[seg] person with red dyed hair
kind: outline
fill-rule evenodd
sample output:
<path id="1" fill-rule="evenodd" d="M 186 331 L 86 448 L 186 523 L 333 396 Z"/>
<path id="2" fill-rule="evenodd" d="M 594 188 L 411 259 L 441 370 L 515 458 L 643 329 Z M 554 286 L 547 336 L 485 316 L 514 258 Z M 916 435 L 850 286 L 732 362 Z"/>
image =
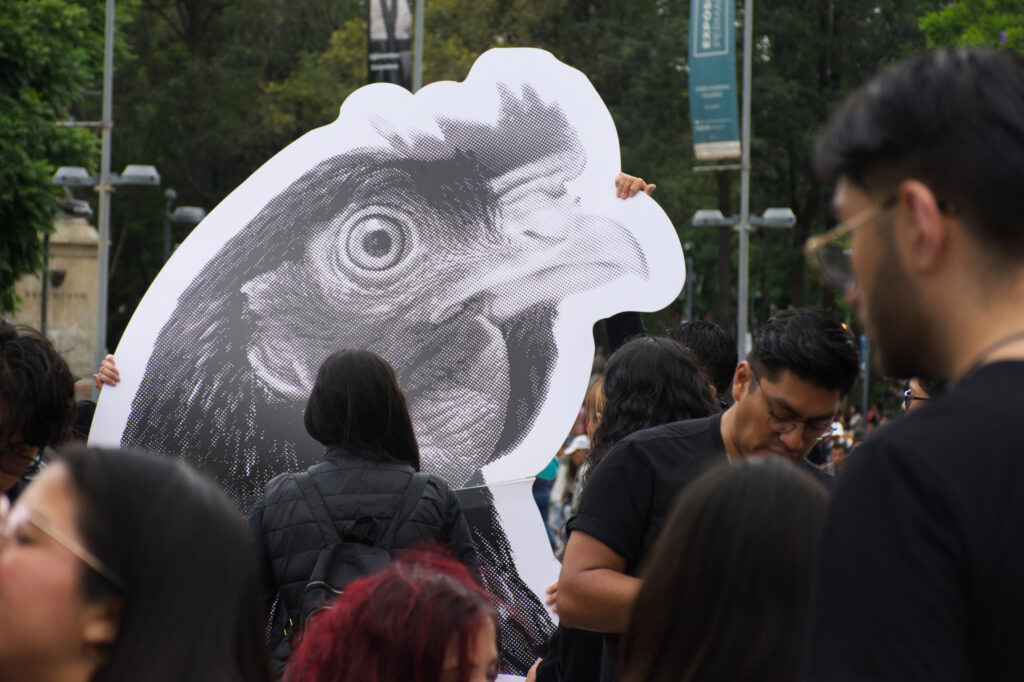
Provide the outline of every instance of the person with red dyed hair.
<path id="1" fill-rule="evenodd" d="M 331 608 L 313 618 L 290 661 L 284 678 L 288 682 L 482 682 L 496 680 L 499 660 L 496 639 L 497 614 L 488 596 L 464 565 L 446 555 L 420 551 L 407 552 L 377 573 L 349 584 Z"/>

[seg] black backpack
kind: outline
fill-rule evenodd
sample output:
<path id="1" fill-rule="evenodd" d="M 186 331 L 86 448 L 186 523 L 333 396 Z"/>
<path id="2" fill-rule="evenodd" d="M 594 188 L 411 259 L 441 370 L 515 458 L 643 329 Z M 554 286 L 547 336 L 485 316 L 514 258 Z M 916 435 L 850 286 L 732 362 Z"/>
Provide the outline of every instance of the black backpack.
<path id="1" fill-rule="evenodd" d="M 368 516 L 343 524 L 337 524 L 331 517 L 316 482 L 308 472 L 292 474 L 296 481 L 323 537 L 323 544 L 310 577 L 303 591 L 297 613 L 288 613 L 288 621 L 296 626 L 299 632 L 304 630 L 312 616 L 328 608 L 348 584 L 378 570 L 392 559 L 391 552 L 397 530 L 407 519 L 422 496 L 429 479 L 427 474 L 415 473 L 407 486 L 396 514 L 381 538 L 379 521 Z M 294 633 L 286 633 L 290 639 Z"/>

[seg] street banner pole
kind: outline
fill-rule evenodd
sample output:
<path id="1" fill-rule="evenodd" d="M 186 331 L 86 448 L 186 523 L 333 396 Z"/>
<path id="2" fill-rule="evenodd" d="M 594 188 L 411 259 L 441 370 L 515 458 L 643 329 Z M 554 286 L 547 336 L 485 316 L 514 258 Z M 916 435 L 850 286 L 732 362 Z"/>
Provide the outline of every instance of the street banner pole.
<path id="1" fill-rule="evenodd" d="M 412 40 L 413 18 L 409 0 L 369 0 L 367 4 L 368 18 L 368 83 L 385 82 L 397 84 L 412 90 Z"/>

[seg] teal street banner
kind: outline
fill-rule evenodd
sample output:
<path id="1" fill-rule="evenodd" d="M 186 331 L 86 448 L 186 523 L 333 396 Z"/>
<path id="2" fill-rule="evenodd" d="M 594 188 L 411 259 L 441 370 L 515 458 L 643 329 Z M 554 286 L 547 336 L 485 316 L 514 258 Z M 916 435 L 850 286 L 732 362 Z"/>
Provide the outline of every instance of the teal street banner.
<path id="1" fill-rule="evenodd" d="M 700 161 L 741 157 L 739 133 L 736 86 L 735 45 L 733 22 L 733 0 L 692 0 L 689 49 L 689 80 L 690 106 L 695 155 Z"/>

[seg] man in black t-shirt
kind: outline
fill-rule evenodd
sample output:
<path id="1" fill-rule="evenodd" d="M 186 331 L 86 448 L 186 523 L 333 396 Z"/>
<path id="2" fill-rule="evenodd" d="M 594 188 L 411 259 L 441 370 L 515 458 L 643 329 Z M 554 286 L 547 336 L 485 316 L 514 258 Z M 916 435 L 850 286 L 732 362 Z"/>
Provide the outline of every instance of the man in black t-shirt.
<path id="1" fill-rule="evenodd" d="M 1024 423 L 1019 402 L 1024 369 L 1024 58 L 1010 50 L 943 50 L 892 66 L 855 94 L 838 111 L 816 147 L 816 164 L 821 177 L 836 180 L 833 205 L 841 226 L 808 242 L 807 251 L 828 281 L 846 294 L 872 338 L 877 366 L 886 375 L 952 379 L 952 390 L 869 437 L 850 459 L 836 488 L 825 530 L 802 679 L 818 682 L 942 680 L 1024 680 L 1024 494 Z"/>
<path id="2" fill-rule="evenodd" d="M 843 396 L 851 387 L 858 372 L 858 353 L 850 332 L 831 313 L 809 309 L 780 313 L 762 328 L 747 359 L 736 367 L 731 391 L 736 403 L 725 412 L 711 417 L 669 424 L 637 432 L 617 443 L 595 469 L 583 494 L 579 513 L 566 525 L 570 533 L 558 585 L 557 606 L 563 625 L 606 633 L 602 663 L 601 682 L 616 679 L 615 662 L 618 634 L 624 631 L 640 584 L 639 576 L 647 556 L 679 492 L 706 467 L 751 454 L 782 456 L 822 477 L 826 476 L 803 459 L 816 441 L 829 428 Z"/>

